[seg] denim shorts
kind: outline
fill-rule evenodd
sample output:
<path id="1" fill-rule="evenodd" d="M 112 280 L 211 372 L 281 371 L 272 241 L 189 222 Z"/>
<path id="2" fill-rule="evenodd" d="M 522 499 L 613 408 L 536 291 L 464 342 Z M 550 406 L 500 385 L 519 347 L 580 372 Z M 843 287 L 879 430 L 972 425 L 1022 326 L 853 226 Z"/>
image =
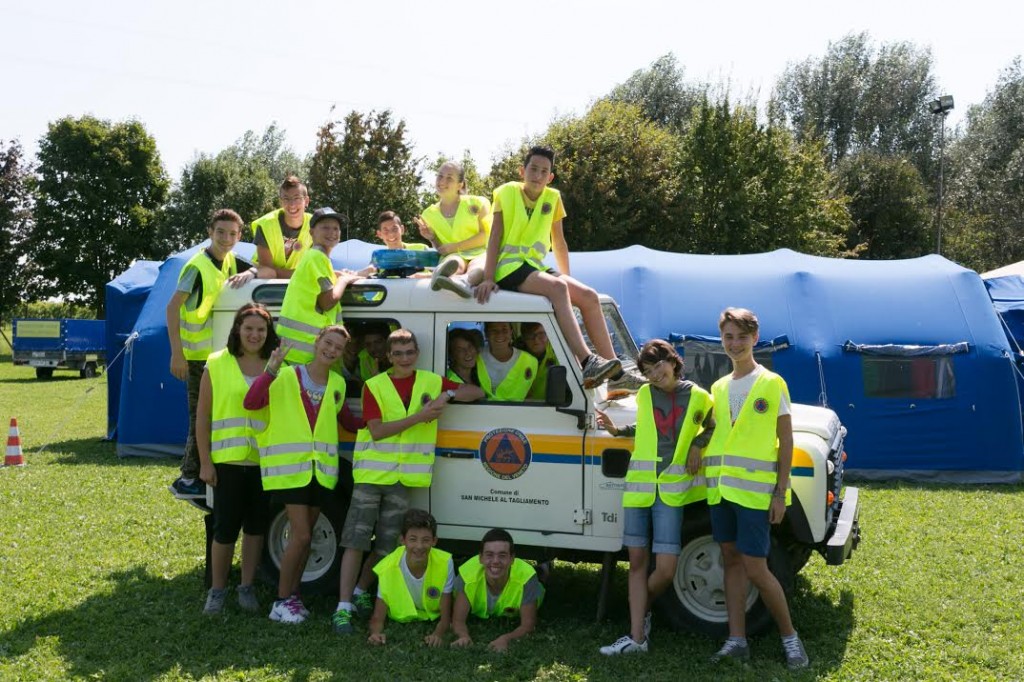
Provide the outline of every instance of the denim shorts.
<path id="1" fill-rule="evenodd" d="M 624 507 L 623 512 L 623 545 L 627 547 L 650 547 L 653 554 L 679 554 L 681 547 L 681 528 L 683 516 L 683 507 L 674 507 L 666 505 L 660 498 L 656 498 L 652 507 Z"/>
<path id="2" fill-rule="evenodd" d="M 770 527 L 768 511 L 748 508 L 723 498 L 719 503 L 709 506 L 712 525 L 713 538 L 717 543 L 734 542 L 739 552 L 750 557 L 767 557 L 770 550 Z"/>

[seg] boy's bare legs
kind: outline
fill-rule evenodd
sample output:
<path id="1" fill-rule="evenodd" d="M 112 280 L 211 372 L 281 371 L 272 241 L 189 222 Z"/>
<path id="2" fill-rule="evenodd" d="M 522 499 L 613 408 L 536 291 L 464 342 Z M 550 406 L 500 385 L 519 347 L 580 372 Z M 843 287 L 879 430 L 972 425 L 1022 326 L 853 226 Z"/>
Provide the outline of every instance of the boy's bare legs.
<path id="1" fill-rule="evenodd" d="M 536 271 L 530 274 L 519 288 L 520 292 L 544 296 L 550 300 L 554 309 L 556 320 L 573 354 L 581 365 L 590 354 L 572 309 L 568 283 L 571 278 L 553 276 L 545 272 Z"/>
<path id="2" fill-rule="evenodd" d="M 767 567 L 767 558 L 741 555 L 745 573 L 750 582 L 758 589 L 761 598 L 775 621 L 781 636 L 785 637 L 795 634 L 784 590 L 776 578 Z"/>
<path id="3" fill-rule="evenodd" d="M 361 550 L 349 547 L 344 550 L 340 572 L 339 597 L 339 602 L 351 602 L 362 564 L 363 554 Z"/>
<path id="4" fill-rule="evenodd" d="M 566 283 L 571 305 L 579 308 L 587 334 L 593 344 L 598 355 L 607 359 L 615 359 L 616 357 L 610 336 L 601 306 L 599 297 L 596 291 L 567 275 L 562 275 L 558 278 Z"/>
<path id="5" fill-rule="evenodd" d="M 749 583 L 753 583 L 776 623 L 780 633 L 784 637 L 795 633 L 792 623 L 784 591 L 778 581 L 768 568 L 766 558 L 748 556 L 739 552 L 734 543 L 721 543 L 725 568 L 725 585 L 730 637 L 745 637 L 745 602 Z"/>

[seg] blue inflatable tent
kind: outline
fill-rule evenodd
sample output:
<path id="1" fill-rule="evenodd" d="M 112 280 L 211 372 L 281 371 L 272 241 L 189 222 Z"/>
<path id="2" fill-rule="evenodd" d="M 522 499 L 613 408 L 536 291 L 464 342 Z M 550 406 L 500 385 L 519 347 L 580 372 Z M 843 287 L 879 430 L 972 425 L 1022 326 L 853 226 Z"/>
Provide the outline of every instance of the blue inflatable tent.
<path id="1" fill-rule="evenodd" d="M 636 246 L 612 252 L 578 252 L 571 255 L 572 275 L 616 299 L 633 334 L 639 341 L 676 334 L 687 356 L 688 369 L 706 383 L 723 371 L 725 360 L 716 350 L 718 314 L 727 306 L 750 307 L 760 316 L 763 341 L 771 341 L 757 355 L 787 379 L 794 401 L 827 405 L 838 412 L 848 430 L 849 469 L 864 477 L 947 481 L 1000 482 L 1021 480 L 1024 463 L 1020 402 L 1008 344 L 979 275 L 937 256 L 901 261 L 849 261 L 806 256 L 787 250 L 744 256 L 677 255 Z M 169 374 L 165 309 L 182 265 L 196 248 L 164 262 L 134 331 L 138 335 L 125 359 L 118 413 L 118 454 L 125 455 L 180 454 L 186 433 L 185 388 Z M 339 245 L 331 255 L 336 267 L 362 268 L 378 246 L 354 240 Z M 254 247 L 242 244 L 237 251 L 245 257 Z"/>
<path id="2" fill-rule="evenodd" d="M 680 334 L 689 370 L 704 376 L 720 376 L 725 358 L 714 353 L 718 315 L 727 306 L 749 307 L 759 315 L 762 340 L 776 342 L 758 355 L 786 378 L 794 401 L 827 405 L 838 413 L 848 429 L 848 467 L 862 477 L 975 482 L 1021 481 L 1024 462 L 1020 400 L 1009 346 L 979 275 L 938 256 L 896 261 L 837 260 L 804 255 L 788 250 L 741 256 L 687 255 L 661 252 L 635 246 L 617 252 L 572 253 L 572 275 L 617 299 L 628 325 L 638 340 Z"/>

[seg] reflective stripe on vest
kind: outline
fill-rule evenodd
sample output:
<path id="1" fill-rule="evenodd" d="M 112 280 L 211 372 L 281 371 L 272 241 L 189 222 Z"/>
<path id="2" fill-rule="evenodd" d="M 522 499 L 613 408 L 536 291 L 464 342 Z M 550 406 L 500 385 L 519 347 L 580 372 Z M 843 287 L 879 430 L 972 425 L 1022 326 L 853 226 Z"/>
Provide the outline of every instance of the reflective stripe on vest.
<path id="1" fill-rule="evenodd" d="M 283 213 L 283 209 L 278 209 L 259 218 L 251 224 L 254 239 L 258 228 L 262 231 L 267 247 L 271 253 L 273 262 L 265 265 L 270 265 L 279 269 L 295 270 L 304 253 L 312 247 L 312 238 L 310 234 L 310 226 L 311 214 L 304 213 L 303 223 L 296 239 L 302 248 L 294 249 L 286 260 L 285 255 L 285 244 L 279 216 Z M 258 263 L 258 255 L 254 260 Z"/>
<path id="2" fill-rule="evenodd" d="M 464 582 L 464 590 L 473 614 L 480 618 L 486 619 L 492 616 L 501 617 L 515 616 L 521 610 L 524 586 L 536 573 L 533 567 L 522 559 L 517 558 L 513 560 L 508 580 L 492 611 L 487 610 L 487 589 L 483 566 L 478 556 L 469 559 L 459 567 L 459 574 Z M 538 608 L 543 599 L 543 592 L 537 601 Z"/>
<path id="3" fill-rule="evenodd" d="M 225 257 L 219 270 L 214 264 L 207 250 L 201 250 L 188 260 L 179 275 L 179 282 L 188 267 L 195 267 L 202 283 L 202 297 L 191 312 L 183 303 L 179 309 L 179 334 L 185 359 L 195 361 L 207 359 L 213 349 L 212 308 L 227 279 L 237 273 L 237 264 L 233 253 L 229 252 Z"/>
<path id="4" fill-rule="evenodd" d="M 277 334 L 288 341 L 290 346 L 285 360 L 291 364 L 305 364 L 313 360 L 315 336 L 326 326 L 341 322 L 341 305 L 337 303 L 324 313 L 317 312 L 317 299 L 321 292 L 319 281 L 325 278 L 333 284 L 337 281 L 333 266 L 327 255 L 317 248 L 310 248 L 305 252 L 288 283 L 277 324 Z"/>
<path id="5" fill-rule="evenodd" d="M 734 423 L 731 417 L 729 398 L 730 376 L 719 379 L 712 387 L 716 428 L 703 459 L 707 484 L 708 504 L 717 504 L 724 498 L 747 508 L 765 510 L 770 507 L 772 494 L 777 482 L 778 454 L 777 422 L 779 405 L 784 394 L 788 400 L 788 388 L 780 376 L 764 369 L 756 379 Z M 786 505 L 791 503 L 791 491 L 786 489 Z"/>
<path id="6" fill-rule="evenodd" d="M 428 487 L 432 479 L 432 468 L 437 437 L 437 420 L 415 424 L 395 435 L 375 441 L 367 427 L 358 431 L 353 454 L 353 482 L 380 485 L 400 483 L 407 487 Z M 441 376 L 424 370 L 416 370 L 409 407 L 405 407 L 393 383 L 390 372 L 381 373 L 367 381 L 365 385 L 377 402 L 383 422 L 398 421 L 419 412 L 425 403 L 435 399 L 440 395 L 442 384 Z"/>
<path id="7" fill-rule="evenodd" d="M 206 364 L 212 394 L 210 459 L 214 463 L 249 461 L 257 463 L 259 459 L 255 433 L 262 428 L 260 420 L 265 419 L 265 409 L 253 412 L 246 410 L 242 405 L 249 388 L 236 358 L 225 348 L 210 355 Z M 254 421 L 260 421 L 258 429 Z"/>
<path id="8" fill-rule="evenodd" d="M 623 500 L 623 507 L 649 507 L 654 504 L 656 492 L 665 505 L 676 507 L 707 498 L 704 476 L 700 473 L 695 476 L 686 472 L 685 466 L 689 449 L 694 437 L 703 431 L 703 423 L 707 414 L 712 409 L 711 396 L 697 385 L 691 387 L 687 410 L 683 418 L 671 462 L 661 473 L 657 475 L 658 437 L 654 416 L 650 384 L 644 384 L 637 393 L 637 420 L 633 451 L 626 476 Z"/>
<path id="9" fill-rule="evenodd" d="M 423 211 L 422 218 L 433 231 L 438 244 L 453 244 L 470 239 L 478 234 L 482 215 L 485 237 L 489 237 L 491 223 L 490 202 L 484 197 L 472 195 L 462 195 L 455 214 L 450 222 L 441 212 L 439 204 L 433 204 Z M 486 249 L 486 241 L 481 246 L 454 252 L 466 260 L 483 254 Z"/>
<path id="10" fill-rule="evenodd" d="M 489 400 L 514 401 L 521 401 L 525 400 L 537 375 L 538 364 L 537 359 L 527 352 L 516 349 L 519 357 L 497 387 L 493 387 L 491 379 L 481 355 L 477 355 L 476 364 L 477 374 L 480 385 Z"/>
<path id="11" fill-rule="evenodd" d="M 538 269 L 544 268 L 542 262 L 549 249 L 554 215 L 560 196 L 558 191 L 550 187 L 545 188 L 535 203 L 535 209 L 528 216 L 523 196 L 523 182 L 509 182 L 494 190 L 494 203 L 500 204 L 503 223 L 503 240 L 499 250 L 494 279 L 498 282 L 526 262 Z"/>
<path id="12" fill-rule="evenodd" d="M 268 427 L 261 439 L 260 462 L 264 490 L 300 488 L 308 484 L 314 476 L 323 488 L 334 489 L 338 478 L 338 436 L 337 415 L 345 394 L 345 380 L 335 372 L 328 372 L 328 384 L 321 402 L 314 429 L 311 430 L 302 400 L 297 368 L 288 367 L 282 369 L 271 385 Z"/>
<path id="13" fill-rule="evenodd" d="M 405 552 L 405 546 L 399 546 L 375 565 L 372 570 L 379 576 L 378 596 L 388 605 L 388 618 L 400 622 L 437 620 L 440 616 L 440 603 L 448 576 L 448 567 L 451 560 L 451 554 L 432 547 L 427 555 L 427 565 L 423 578 L 423 590 L 421 596 L 422 609 L 417 609 L 401 569 L 401 559 Z"/>

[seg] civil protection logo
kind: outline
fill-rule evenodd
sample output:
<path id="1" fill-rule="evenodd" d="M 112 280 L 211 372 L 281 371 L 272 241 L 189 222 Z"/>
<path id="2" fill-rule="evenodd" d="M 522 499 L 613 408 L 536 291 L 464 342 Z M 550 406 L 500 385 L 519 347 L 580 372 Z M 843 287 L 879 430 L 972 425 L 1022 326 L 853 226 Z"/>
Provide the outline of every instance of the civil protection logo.
<path id="1" fill-rule="evenodd" d="M 548 202 L 544 202 L 541 208 L 541 212 L 544 216 L 552 211 L 552 205 Z"/>
<path id="2" fill-rule="evenodd" d="M 469 207 L 469 212 L 473 215 L 479 214 L 480 208 L 478 205 L 474 204 L 470 204 Z"/>
<path id="3" fill-rule="evenodd" d="M 753 405 L 754 410 L 758 413 L 764 413 L 768 410 L 769 404 L 767 400 L 763 398 L 758 398 Z"/>
<path id="4" fill-rule="evenodd" d="M 439 599 L 441 595 L 441 590 L 436 586 L 431 585 L 427 589 L 427 597 L 431 599 Z"/>
<path id="5" fill-rule="evenodd" d="M 498 428 L 490 431 L 483 436 L 479 450 L 481 464 L 490 475 L 501 480 L 510 480 L 520 477 L 528 468 L 532 459 L 532 451 L 527 435 L 515 428 Z"/>
<path id="6" fill-rule="evenodd" d="M 694 414 L 692 419 L 694 424 L 698 425 L 702 423 L 704 416 L 703 411 L 697 410 Z"/>

